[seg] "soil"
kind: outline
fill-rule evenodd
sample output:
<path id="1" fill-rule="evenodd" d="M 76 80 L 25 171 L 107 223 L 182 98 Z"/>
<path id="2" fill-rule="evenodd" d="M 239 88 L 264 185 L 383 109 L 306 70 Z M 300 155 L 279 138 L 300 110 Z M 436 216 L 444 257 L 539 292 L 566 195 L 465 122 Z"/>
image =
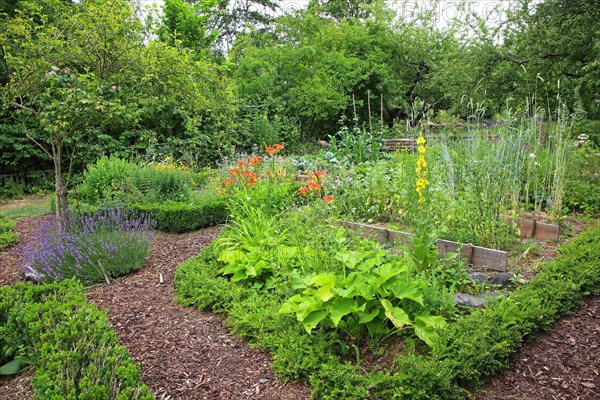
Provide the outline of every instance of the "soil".
<path id="1" fill-rule="evenodd" d="M 86 291 L 90 301 L 106 311 L 122 345 L 126 346 L 135 361 L 140 363 L 144 382 L 151 388 L 158 399 L 309 399 L 309 387 L 299 383 L 282 383 L 273 375 L 268 355 L 250 347 L 242 340 L 225 329 L 222 316 L 179 306 L 173 302 L 173 275 L 177 265 L 196 254 L 218 235 L 219 227 L 196 232 L 176 235 L 159 233 L 153 242 L 152 254 L 146 266 L 137 273 Z M 508 369 L 488 381 L 481 392 L 473 392 L 476 398 L 482 400 L 513 399 L 600 399 L 600 296 L 587 300 L 578 312 L 557 322 L 552 330 L 525 344 L 522 349 L 510 358 Z M 0 285 L 13 284 L 23 279 L 20 270 L 22 250 L 30 238 L 37 219 L 21 219 L 15 228 L 21 235 L 19 242 L 0 253 Z M 16 377 L 0 379 L 0 399 L 29 399 L 33 393 L 29 382 L 32 371 L 27 371 Z"/>

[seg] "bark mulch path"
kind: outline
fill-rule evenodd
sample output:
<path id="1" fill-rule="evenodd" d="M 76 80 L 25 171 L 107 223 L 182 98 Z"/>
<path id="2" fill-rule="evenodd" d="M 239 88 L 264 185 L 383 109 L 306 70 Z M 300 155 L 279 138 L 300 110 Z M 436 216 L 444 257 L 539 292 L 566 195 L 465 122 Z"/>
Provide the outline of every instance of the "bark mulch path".
<path id="1" fill-rule="evenodd" d="M 158 234 L 155 238 L 152 255 L 147 265 L 135 274 L 87 291 L 90 301 L 108 312 L 110 320 L 120 339 L 120 343 L 126 346 L 134 359 L 141 364 L 144 381 L 151 387 L 158 399 L 309 399 L 308 387 L 295 383 L 281 384 L 270 369 L 270 358 L 263 352 L 251 348 L 223 326 L 223 317 L 179 306 L 173 303 L 173 274 L 178 264 L 197 253 L 217 236 L 219 228 L 211 228 L 203 231 L 179 235 Z M 523 348 L 511 357 L 509 369 L 491 379 L 484 387 L 485 391 L 475 394 L 479 400 L 514 399 L 600 399 L 600 297 L 587 299 L 581 309 L 572 315 L 558 321 L 552 330 L 525 344 Z M 0 253 L 0 285 L 12 284 L 21 280 L 20 267 L 22 250 L 35 226 L 35 220 L 28 219 L 19 221 L 17 229 L 21 234 L 21 241 Z M 19 399 L 32 397 L 27 374 L 11 379 L 0 379 L 0 399 Z"/>
<path id="2" fill-rule="evenodd" d="M 122 345 L 126 346 L 134 360 L 140 363 L 144 382 L 151 388 L 158 399 L 290 399 L 306 399 L 310 398 L 308 386 L 297 383 L 281 383 L 275 376 L 270 368 L 270 359 L 266 353 L 250 347 L 224 327 L 223 318 L 217 315 L 179 306 L 173 302 L 174 291 L 173 280 L 174 271 L 181 262 L 195 255 L 216 237 L 220 228 L 212 228 L 202 231 L 178 235 L 158 234 L 154 239 L 151 256 L 145 267 L 136 273 L 105 285 L 86 290 L 87 297 L 101 309 L 106 310 Z M 11 284 L 20 280 L 21 252 L 35 226 L 32 220 L 22 220 L 17 226 L 17 231 L 21 232 L 21 241 L 0 254 L 0 284 Z M 30 397 L 27 376 L 10 380 L 0 380 L 0 398 L 13 399 Z M 164 283 L 159 283 L 161 274 Z"/>
<path id="3" fill-rule="evenodd" d="M 509 358 L 509 368 L 487 382 L 484 388 L 485 392 L 477 396 L 477 400 L 525 400 L 534 399 L 538 400 L 577 399 L 596 400 L 600 399 L 600 297 L 593 297 L 586 300 L 583 306 L 573 314 L 559 320 L 550 331 L 543 333 L 533 341 L 527 343 Z"/>

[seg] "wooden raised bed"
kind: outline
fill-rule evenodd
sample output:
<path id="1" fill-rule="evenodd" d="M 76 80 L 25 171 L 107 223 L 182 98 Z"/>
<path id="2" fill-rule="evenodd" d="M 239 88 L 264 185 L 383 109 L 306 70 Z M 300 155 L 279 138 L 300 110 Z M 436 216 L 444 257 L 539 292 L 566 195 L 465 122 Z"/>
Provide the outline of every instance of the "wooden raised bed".
<path id="1" fill-rule="evenodd" d="M 486 267 L 493 270 L 500 271 L 506 271 L 508 262 L 507 252 L 493 249 L 445 240 L 438 240 L 436 245 L 441 257 L 445 256 L 449 253 L 456 253 L 460 251 L 461 256 L 465 257 L 469 265 L 480 267 Z M 413 234 L 392 230 L 385 228 L 364 224 L 342 221 L 341 225 L 365 236 L 374 238 L 383 242 L 401 242 L 402 244 L 410 246 L 410 238 Z"/>

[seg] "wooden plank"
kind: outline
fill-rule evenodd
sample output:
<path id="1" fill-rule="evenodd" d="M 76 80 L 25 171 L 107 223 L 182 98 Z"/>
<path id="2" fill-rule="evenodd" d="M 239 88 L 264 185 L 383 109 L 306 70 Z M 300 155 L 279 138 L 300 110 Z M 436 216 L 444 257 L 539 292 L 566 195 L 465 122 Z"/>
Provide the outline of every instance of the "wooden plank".
<path id="1" fill-rule="evenodd" d="M 389 241 L 389 230 L 385 228 L 364 224 L 360 224 L 356 223 L 342 221 L 340 224 L 345 227 L 350 229 L 357 233 L 361 233 L 364 237 L 373 237 L 378 240 L 384 242 Z"/>
<path id="2" fill-rule="evenodd" d="M 409 138 L 396 138 L 394 139 L 386 139 L 381 142 L 383 150 L 391 151 L 404 150 L 410 150 L 414 151 L 417 147 L 415 139 Z"/>
<path id="3" fill-rule="evenodd" d="M 560 228 L 558 225 L 539 222 L 535 220 L 527 220 L 522 218 L 516 219 L 508 218 L 508 225 L 516 224 L 520 231 L 521 237 L 532 237 L 539 240 L 559 240 L 560 236 Z"/>
<path id="4" fill-rule="evenodd" d="M 498 271 L 506 271 L 508 260 L 507 252 L 478 246 L 474 246 L 446 240 L 438 240 L 436 245 L 442 257 L 450 253 L 457 253 L 461 248 L 460 255 L 471 260 L 470 264 L 475 266 L 486 267 Z"/>
<path id="5" fill-rule="evenodd" d="M 442 258 L 449 253 L 456 253 L 460 250 L 460 254 L 468 260 L 471 265 L 483 267 L 487 267 L 493 270 L 502 271 L 506 271 L 508 260 L 507 253 L 503 251 L 445 240 L 438 240 L 436 246 Z M 415 235 L 405 232 L 397 231 L 371 225 L 341 221 L 341 225 L 350 229 L 357 233 L 361 233 L 366 237 L 372 237 L 382 242 L 393 241 L 401 242 L 405 245 L 410 246 L 410 237 Z"/>

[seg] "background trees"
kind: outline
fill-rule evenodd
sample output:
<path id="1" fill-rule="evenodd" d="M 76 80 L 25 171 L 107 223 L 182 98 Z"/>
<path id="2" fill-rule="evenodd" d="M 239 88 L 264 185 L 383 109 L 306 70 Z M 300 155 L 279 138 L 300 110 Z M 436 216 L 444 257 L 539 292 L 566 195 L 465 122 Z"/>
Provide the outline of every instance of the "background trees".
<path id="1" fill-rule="evenodd" d="M 79 169 L 104 154 L 151 158 L 172 156 L 202 165 L 212 162 L 235 147 L 248 149 L 263 142 L 285 141 L 290 146 L 336 133 L 341 116 L 358 117 L 360 125 L 372 119 L 377 127 L 389 128 L 449 114 L 454 118 L 491 117 L 506 110 L 530 114 L 536 105 L 550 115 L 560 105 L 581 118 L 599 118 L 599 12 L 591 0 L 535 2 L 520 0 L 500 24 L 490 24 L 483 18 L 468 12 L 460 22 L 449 26 L 440 25 L 434 12 L 411 18 L 399 16 L 382 1 L 311 1 L 304 10 L 283 14 L 271 0 L 166 0 L 163 14 L 154 14 L 150 25 L 140 20 L 139 6 L 128 0 L 63 0 L 7 1 L 0 4 L 0 83 L 3 102 L 0 111 L 0 164 L 3 172 L 12 173 L 38 165 L 56 166 L 52 147 L 61 150 L 61 169 Z"/>

